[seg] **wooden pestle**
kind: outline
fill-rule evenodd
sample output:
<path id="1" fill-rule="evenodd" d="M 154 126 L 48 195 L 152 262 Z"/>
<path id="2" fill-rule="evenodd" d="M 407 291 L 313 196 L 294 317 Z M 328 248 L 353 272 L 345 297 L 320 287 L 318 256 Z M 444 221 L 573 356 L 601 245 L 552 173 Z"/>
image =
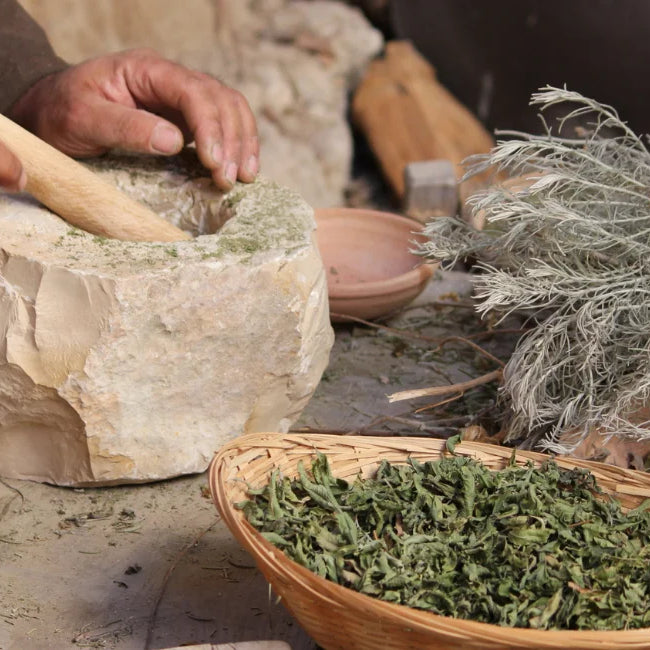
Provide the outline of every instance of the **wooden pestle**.
<path id="1" fill-rule="evenodd" d="M 85 167 L 43 141 L 5 116 L 0 115 L 0 139 L 21 161 L 27 176 L 26 191 L 70 224 L 97 235 L 124 240 L 139 241 L 178 241 L 191 239 L 190 235 L 171 224 L 146 207 L 128 197 Z"/>

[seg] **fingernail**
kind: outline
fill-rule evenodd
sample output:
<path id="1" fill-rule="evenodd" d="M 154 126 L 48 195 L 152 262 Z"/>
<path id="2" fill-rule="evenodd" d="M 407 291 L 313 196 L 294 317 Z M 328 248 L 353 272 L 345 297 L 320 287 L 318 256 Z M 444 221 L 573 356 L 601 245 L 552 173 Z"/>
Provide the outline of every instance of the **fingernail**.
<path id="1" fill-rule="evenodd" d="M 158 124 L 153 130 L 150 143 L 151 148 L 155 151 L 164 154 L 170 154 L 177 153 L 182 147 L 183 143 L 181 135 L 179 131 L 168 125 L 164 124 Z"/>
<path id="2" fill-rule="evenodd" d="M 237 175 L 237 166 L 232 162 L 227 165 L 225 173 L 225 177 L 228 182 L 233 185 L 235 184 Z"/>
<path id="3" fill-rule="evenodd" d="M 213 161 L 217 164 L 221 164 L 223 158 L 223 154 L 221 146 L 216 142 L 212 147 L 210 153 Z"/>
<path id="4" fill-rule="evenodd" d="M 247 171 L 254 176 L 258 173 L 259 164 L 258 160 L 256 156 L 251 156 L 248 160 L 246 167 Z"/>

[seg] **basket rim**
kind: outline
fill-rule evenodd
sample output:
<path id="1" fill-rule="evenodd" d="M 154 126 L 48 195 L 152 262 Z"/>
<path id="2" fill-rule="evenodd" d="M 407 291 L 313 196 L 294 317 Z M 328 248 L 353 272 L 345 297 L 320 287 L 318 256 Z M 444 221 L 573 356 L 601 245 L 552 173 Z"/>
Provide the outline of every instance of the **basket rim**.
<path id="1" fill-rule="evenodd" d="M 298 573 L 306 583 L 315 583 L 320 597 L 326 596 L 339 605 L 354 603 L 365 609 L 384 615 L 406 627 L 416 627 L 423 630 L 444 629 L 445 633 L 460 636 L 466 632 L 477 638 L 482 637 L 512 642 L 516 636 L 518 641 L 542 648 L 540 636 L 551 644 L 575 642 L 594 642 L 595 646 L 610 643 L 633 644 L 650 641 L 650 627 L 627 630 L 543 630 L 519 627 L 508 627 L 466 619 L 445 616 L 372 597 L 323 578 L 290 558 L 280 549 L 269 542 L 246 521 L 242 511 L 235 508 L 227 494 L 226 482 L 234 480 L 223 475 L 228 462 L 255 449 L 266 451 L 280 441 L 304 448 L 304 456 L 315 455 L 319 450 L 326 454 L 328 449 L 322 449 L 323 443 L 345 442 L 348 447 L 363 442 L 363 447 L 374 442 L 398 448 L 413 441 L 433 443 L 444 450 L 445 440 L 436 438 L 352 436 L 343 436 L 331 434 L 287 434 L 271 432 L 244 434 L 228 443 L 217 452 L 209 467 L 209 484 L 213 500 L 224 521 L 235 536 L 252 556 L 260 569 L 258 555 L 263 554 L 265 560 L 273 563 L 277 571 L 286 573 L 285 564 L 292 573 Z M 540 462 L 551 459 L 561 465 L 605 471 L 626 478 L 638 478 L 650 488 L 650 475 L 636 470 L 629 470 L 604 463 L 521 450 L 514 450 L 517 458 Z M 505 449 L 509 457 L 513 449 L 484 443 L 462 442 L 456 446 L 456 453 L 472 456 L 471 451 L 485 452 L 503 458 Z M 338 598 L 329 598 L 329 592 Z"/>

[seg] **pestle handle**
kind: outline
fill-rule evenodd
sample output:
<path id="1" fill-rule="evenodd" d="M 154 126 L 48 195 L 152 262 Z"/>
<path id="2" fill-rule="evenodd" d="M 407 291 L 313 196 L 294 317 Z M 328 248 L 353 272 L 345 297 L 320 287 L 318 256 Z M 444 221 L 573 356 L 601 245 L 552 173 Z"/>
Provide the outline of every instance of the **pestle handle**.
<path id="1" fill-rule="evenodd" d="M 190 235 L 171 224 L 146 207 L 128 197 L 82 165 L 43 141 L 5 116 L 0 115 L 0 140 L 19 157 L 27 175 L 27 191 L 47 207 L 71 224 L 96 235 L 130 241 L 178 241 L 190 239 Z"/>

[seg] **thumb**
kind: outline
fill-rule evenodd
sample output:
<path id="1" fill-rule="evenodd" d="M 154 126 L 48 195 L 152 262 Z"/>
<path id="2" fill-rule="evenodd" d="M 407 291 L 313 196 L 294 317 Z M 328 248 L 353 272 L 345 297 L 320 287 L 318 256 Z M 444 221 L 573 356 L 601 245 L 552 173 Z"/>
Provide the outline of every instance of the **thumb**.
<path id="1" fill-rule="evenodd" d="M 21 191 L 25 188 L 26 182 L 26 176 L 20 160 L 0 141 L 0 187 L 8 191 Z"/>
<path id="2" fill-rule="evenodd" d="M 147 111 L 107 101 L 102 102 L 90 107 L 87 116 L 86 125 L 80 126 L 79 131 L 85 131 L 84 144 L 103 148 L 117 148 L 132 152 L 171 155 L 179 152 L 183 146 L 183 136 L 179 128 L 166 120 Z"/>

